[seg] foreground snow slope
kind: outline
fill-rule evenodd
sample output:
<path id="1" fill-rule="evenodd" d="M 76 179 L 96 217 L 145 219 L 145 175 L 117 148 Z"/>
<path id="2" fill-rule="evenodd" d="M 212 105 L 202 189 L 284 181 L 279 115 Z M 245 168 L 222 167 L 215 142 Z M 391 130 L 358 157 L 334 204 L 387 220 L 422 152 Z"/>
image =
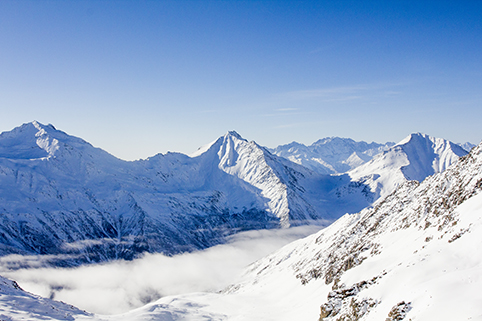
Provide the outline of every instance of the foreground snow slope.
<path id="1" fill-rule="evenodd" d="M 324 230 L 289 245 L 250 266 L 242 280 L 219 293 L 201 293 L 163 298 L 156 302 L 126 314 L 112 317 L 95 317 L 99 320 L 240 320 L 316 320 L 321 317 L 328 320 L 482 320 L 482 307 L 480 300 L 480 289 L 482 285 L 482 192 L 482 144 L 443 173 L 431 176 L 421 183 L 414 181 L 407 182 L 393 193 L 377 202 L 374 207 L 352 215 L 346 215 Z"/>
<path id="2" fill-rule="evenodd" d="M 0 277 L 0 320 L 4 321 L 23 320 L 75 320 L 75 317 L 84 316 L 90 318 L 94 316 L 67 304 L 40 297 L 24 291 L 20 288 L 16 282 Z"/>

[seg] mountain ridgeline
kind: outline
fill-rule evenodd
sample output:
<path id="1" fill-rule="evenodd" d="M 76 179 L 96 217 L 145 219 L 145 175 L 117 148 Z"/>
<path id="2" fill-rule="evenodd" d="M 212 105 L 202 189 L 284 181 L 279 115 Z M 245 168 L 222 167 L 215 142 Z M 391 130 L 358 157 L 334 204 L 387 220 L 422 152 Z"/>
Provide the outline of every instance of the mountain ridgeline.
<path id="1" fill-rule="evenodd" d="M 70 136 L 52 126 L 31 122 L 0 135 L 0 254 L 52 254 L 51 265 L 73 265 L 117 259 L 132 259 L 144 252 L 171 254 L 202 249 L 225 242 L 227 236 L 240 231 L 253 229 L 282 228 L 325 220 L 331 221 L 347 213 L 355 213 L 370 205 L 381 196 L 389 194 L 398 186 L 411 179 L 421 181 L 427 176 L 441 171 L 468 152 L 453 143 L 421 134 L 414 134 L 396 145 L 363 144 L 365 149 L 352 152 L 345 147 L 353 145 L 351 140 L 332 138 L 330 161 L 337 170 L 329 174 L 312 166 L 305 167 L 303 162 L 294 163 L 286 151 L 277 155 L 252 141 L 247 141 L 235 132 L 230 132 L 190 156 L 178 153 L 159 154 L 147 159 L 131 162 L 121 160 L 79 138 Z M 342 146 L 337 154 L 336 142 Z M 349 167 L 338 166 L 344 161 Z"/>

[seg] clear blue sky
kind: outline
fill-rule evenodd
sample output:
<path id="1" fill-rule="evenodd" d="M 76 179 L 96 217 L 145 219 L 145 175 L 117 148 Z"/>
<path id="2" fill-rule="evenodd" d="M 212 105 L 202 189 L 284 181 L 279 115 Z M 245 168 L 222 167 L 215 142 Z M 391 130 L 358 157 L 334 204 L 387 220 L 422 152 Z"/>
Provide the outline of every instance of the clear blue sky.
<path id="1" fill-rule="evenodd" d="M 0 132 L 34 120 L 57 127 L 121 158 L 131 160 L 169 151 L 191 152 L 231 130 L 236 130 L 244 137 L 269 147 L 296 141 L 307 144 L 327 136 L 339 136 L 372 142 L 399 141 L 412 132 L 421 132 L 459 142 L 479 143 L 482 137 L 482 1 L 17 1 L 1 0 L 0 8 Z"/>

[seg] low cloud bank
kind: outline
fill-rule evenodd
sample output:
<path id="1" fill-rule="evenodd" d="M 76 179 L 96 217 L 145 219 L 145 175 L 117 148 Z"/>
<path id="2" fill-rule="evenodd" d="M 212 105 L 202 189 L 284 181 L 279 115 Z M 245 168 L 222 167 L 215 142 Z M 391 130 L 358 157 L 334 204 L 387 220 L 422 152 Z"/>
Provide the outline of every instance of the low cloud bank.
<path id="1" fill-rule="evenodd" d="M 24 290 L 40 295 L 63 301 L 91 312 L 102 314 L 115 314 L 125 312 L 153 301 L 163 296 L 202 291 L 216 291 L 236 281 L 244 268 L 251 263 L 295 240 L 319 231 L 322 226 L 304 226 L 287 229 L 248 231 L 233 236 L 227 244 L 219 245 L 202 251 L 169 257 L 159 254 L 146 254 L 141 258 L 131 261 L 116 261 L 103 264 L 83 266 L 76 268 L 43 268 L 42 257 L 9 256 L 0 259 L 0 274 L 17 281 Z M 12 270 L 13 267 L 31 266 L 37 264 L 34 268 L 23 268 Z"/>

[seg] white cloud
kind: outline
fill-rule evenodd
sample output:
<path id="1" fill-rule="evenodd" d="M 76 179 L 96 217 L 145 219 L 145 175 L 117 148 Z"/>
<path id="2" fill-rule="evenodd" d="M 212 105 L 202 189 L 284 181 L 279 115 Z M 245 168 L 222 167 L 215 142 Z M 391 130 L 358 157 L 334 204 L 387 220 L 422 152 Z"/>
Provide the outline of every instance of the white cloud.
<path id="1" fill-rule="evenodd" d="M 279 94 L 277 98 L 293 100 L 304 100 L 315 99 L 325 101 L 354 100 L 361 99 L 378 94 L 381 92 L 386 93 L 399 93 L 392 89 L 407 85 L 403 83 L 394 83 L 378 84 L 374 84 L 361 84 L 350 86 L 344 86 L 323 88 L 302 90 L 292 91 Z"/>
<path id="2" fill-rule="evenodd" d="M 160 254 L 148 254 L 141 258 L 133 261 L 118 261 L 95 265 L 84 266 L 77 268 L 46 268 L 36 260 L 40 257 L 7 256 L 0 260 L 0 274 L 15 280 L 27 291 L 66 302 L 88 311 L 104 314 L 112 314 L 124 312 L 143 305 L 162 296 L 201 291 L 216 291 L 236 281 L 245 266 L 294 240 L 318 231 L 321 226 L 304 226 L 287 229 L 248 231 L 233 236 L 228 243 L 197 252 L 168 257 Z M 30 264 L 34 268 L 13 269 Z"/>

